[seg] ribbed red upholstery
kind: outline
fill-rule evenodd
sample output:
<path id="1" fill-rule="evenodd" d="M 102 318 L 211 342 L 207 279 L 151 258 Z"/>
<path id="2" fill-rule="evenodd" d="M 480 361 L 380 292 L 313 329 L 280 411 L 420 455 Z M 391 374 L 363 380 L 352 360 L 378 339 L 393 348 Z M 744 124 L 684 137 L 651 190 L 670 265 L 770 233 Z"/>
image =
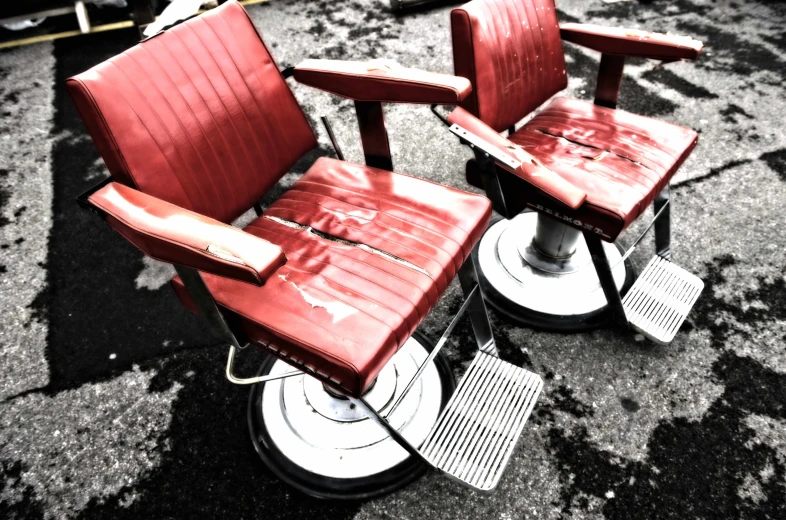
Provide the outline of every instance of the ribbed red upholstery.
<path id="1" fill-rule="evenodd" d="M 262 288 L 212 275 L 203 275 L 217 302 L 239 315 L 249 339 L 270 345 L 283 357 L 356 396 L 370 384 L 390 357 L 401 347 L 437 301 L 486 228 L 492 211 L 488 199 L 409 176 L 321 157 L 293 187 L 244 230 L 279 246 L 288 260 Z M 185 305 L 194 307 L 178 278 L 173 284 Z M 303 226 L 310 226 L 324 235 L 311 232 Z"/>
<path id="2" fill-rule="evenodd" d="M 572 184 L 586 192 L 588 197 L 577 213 L 560 209 L 560 214 L 601 229 L 604 239 L 612 240 L 641 214 L 667 184 L 696 145 L 699 136 L 694 130 L 623 111 L 598 106 L 588 102 L 566 98 L 556 98 L 546 108 L 509 138 Z"/>
<path id="3" fill-rule="evenodd" d="M 553 0 L 474 0 L 452 11 L 451 18 L 455 74 L 470 79 L 474 90 L 461 106 L 496 130 L 501 131 L 518 122 L 553 95 L 567 86 L 565 62 L 558 23 Z"/>
<path id="4" fill-rule="evenodd" d="M 229 3 L 166 31 L 67 81 L 68 89 L 113 178 L 145 193 L 224 222 L 231 222 L 260 199 L 305 152 L 316 146 L 315 135 L 244 9 L 236 2 Z"/>

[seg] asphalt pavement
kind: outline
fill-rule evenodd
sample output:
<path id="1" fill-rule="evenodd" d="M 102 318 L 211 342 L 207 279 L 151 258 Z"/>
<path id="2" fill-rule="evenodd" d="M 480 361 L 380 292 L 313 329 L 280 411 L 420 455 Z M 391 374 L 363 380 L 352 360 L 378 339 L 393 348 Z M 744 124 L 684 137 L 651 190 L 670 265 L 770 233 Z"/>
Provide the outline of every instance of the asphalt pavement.
<path id="1" fill-rule="evenodd" d="M 620 108 L 699 129 L 700 145 L 673 180 L 672 249 L 675 261 L 704 279 L 706 288 L 684 328 L 670 345 L 660 346 L 619 330 L 605 329 L 579 334 L 546 333 L 514 326 L 495 316 L 494 330 L 503 356 L 543 375 L 545 390 L 499 486 L 492 494 L 480 495 L 434 473 L 389 496 L 365 502 L 337 503 L 310 499 L 284 485 L 261 464 L 248 439 L 245 417 L 247 392 L 224 380 L 225 350 L 196 317 L 182 309 L 167 283 L 172 269 L 152 262 L 76 205 L 73 198 L 107 174 L 104 166 L 64 90 L 64 80 L 136 43 L 134 30 L 116 31 L 0 51 L 0 463 L 0 518 L 355 518 L 359 519 L 680 518 L 786 518 L 786 198 L 786 3 L 779 1 L 646 1 L 557 0 L 559 19 L 691 35 L 706 42 L 698 61 L 667 64 L 628 59 Z M 312 57 L 347 59 L 392 58 L 403 65 L 452 73 L 448 5 L 394 16 L 382 0 L 269 1 L 248 11 L 281 67 Z M 469 154 L 424 106 L 386 106 L 395 169 L 464 189 L 463 166 Z M 289 81 L 319 135 L 320 146 L 308 159 L 333 154 L 318 117 L 327 114 L 348 160 L 363 162 L 352 103 Z M 570 81 L 566 95 L 591 100 L 599 56 L 565 43 Z M 455 283 L 421 329 L 437 338 L 462 300 Z M 459 372 L 474 352 L 467 325 L 462 323 L 446 351 Z M 633 255 L 634 265 L 642 269 L 654 249 L 650 238 Z M 283 179 L 275 194 L 290 186 L 308 166 L 307 159 Z M 251 353 L 242 369 L 253 371 L 263 355 Z M 628 245 L 642 227 L 638 223 L 620 239 Z"/>

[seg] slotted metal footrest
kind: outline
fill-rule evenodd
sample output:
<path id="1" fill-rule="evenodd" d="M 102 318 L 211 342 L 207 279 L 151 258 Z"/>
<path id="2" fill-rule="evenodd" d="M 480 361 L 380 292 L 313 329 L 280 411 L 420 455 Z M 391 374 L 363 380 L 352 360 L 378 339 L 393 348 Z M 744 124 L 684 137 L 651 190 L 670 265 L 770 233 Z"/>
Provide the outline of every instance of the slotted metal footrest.
<path id="1" fill-rule="evenodd" d="M 704 287 L 703 281 L 696 276 L 668 260 L 656 255 L 649 263 L 623 299 L 623 305 L 627 319 L 632 327 L 646 337 L 658 343 L 667 344 L 673 339 Z"/>
<path id="2" fill-rule="evenodd" d="M 479 351 L 439 419 L 422 446 L 421 452 L 433 465 L 460 482 L 477 490 L 488 491 L 496 486 L 512 453 L 516 443 L 541 391 L 542 381 L 538 375 Z"/>

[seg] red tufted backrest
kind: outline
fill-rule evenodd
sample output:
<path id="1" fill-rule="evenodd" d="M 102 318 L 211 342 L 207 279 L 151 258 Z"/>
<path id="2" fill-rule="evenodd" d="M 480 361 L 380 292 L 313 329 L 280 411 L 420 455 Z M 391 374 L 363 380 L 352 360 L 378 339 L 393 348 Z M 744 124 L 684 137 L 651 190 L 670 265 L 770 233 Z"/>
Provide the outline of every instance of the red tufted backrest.
<path id="1" fill-rule="evenodd" d="M 452 11 L 451 20 L 455 74 L 470 79 L 474 92 L 460 105 L 499 132 L 519 121 L 553 95 L 567 86 L 565 62 L 556 12 L 553 0 L 474 0 Z"/>
<path id="2" fill-rule="evenodd" d="M 150 195 L 224 222 L 231 222 L 258 201 L 303 154 L 316 146 L 315 136 L 297 102 L 243 7 L 233 1 L 174 27 L 68 80 L 67 88 L 114 179 Z"/>

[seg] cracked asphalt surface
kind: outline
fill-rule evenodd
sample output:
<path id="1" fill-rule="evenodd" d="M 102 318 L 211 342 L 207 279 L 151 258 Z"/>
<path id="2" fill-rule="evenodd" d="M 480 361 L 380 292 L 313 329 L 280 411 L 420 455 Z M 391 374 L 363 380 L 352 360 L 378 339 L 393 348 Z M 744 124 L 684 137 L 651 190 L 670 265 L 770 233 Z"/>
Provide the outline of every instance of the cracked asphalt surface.
<path id="1" fill-rule="evenodd" d="M 620 108 L 699 129 L 700 145 L 675 178 L 672 249 L 676 262 L 702 277 L 707 286 L 683 331 L 666 347 L 611 329 L 569 335 L 538 332 L 495 320 L 495 332 L 503 357 L 541 373 L 546 384 L 540 402 L 495 493 L 479 495 L 433 473 L 398 492 L 368 502 L 334 503 L 307 498 L 278 481 L 259 461 L 248 439 L 245 420 L 246 391 L 223 380 L 224 349 L 200 321 L 182 308 L 166 283 L 173 271 L 148 259 L 74 204 L 74 197 L 106 175 L 105 168 L 63 89 L 64 80 L 134 44 L 134 31 L 119 31 L 0 51 L 0 493 L 0 518 L 553 518 L 786 518 L 786 216 L 786 95 L 786 3 L 778 1 L 641 0 L 607 4 L 599 0 L 557 0 L 560 19 L 689 34 L 707 44 L 700 60 L 657 67 L 655 62 L 628 60 Z M 271 1 L 248 10 L 282 68 L 309 57 L 352 59 L 391 58 L 407 66 L 452 73 L 448 5 L 394 17 L 383 0 Z M 395 169 L 463 188 L 463 164 L 469 155 L 423 106 L 388 106 L 386 110 Z M 328 115 L 349 161 L 363 161 L 352 103 L 290 82 L 319 135 L 320 147 L 310 158 L 332 153 L 318 116 Z M 598 54 L 566 44 L 570 97 L 592 98 Z M 455 285 L 421 328 L 436 338 L 461 303 Z M 447 350 L 456 368 L 467 364 L 473 353 L 467 324 L 462 324 Z M 310 163 L 303 161 L 270 194 L 275 197 L 302 174 Z M 632 257 L 641 270 L 654 247 L 648 238 Z M 252 371 L 262 355 L 249 355 L 244 370 Z M 620 239 L 627 245 L 637 234 L 638 224 Z"/>

